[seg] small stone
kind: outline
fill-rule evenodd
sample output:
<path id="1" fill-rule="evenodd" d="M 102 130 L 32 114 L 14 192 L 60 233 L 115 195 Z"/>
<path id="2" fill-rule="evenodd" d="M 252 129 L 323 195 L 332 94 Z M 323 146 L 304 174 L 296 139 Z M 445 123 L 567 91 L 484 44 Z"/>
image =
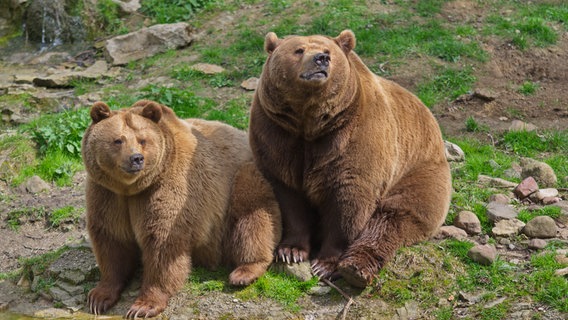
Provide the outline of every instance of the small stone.
<path id="1" fill-rule="evenodd" d="M 192 66 L 191 65 L 191 69 L 202 72 L 202 73 L 212 75 L 212 74 L 216 74 L 224 72 L 225 70 L 223 67 L 216 65 L 204 63 L 198 63 Z"/>
<path id="2" fill-rule="evenodd" d="M 542 199 L 542 203 L 545 205 L 549 205 L 557 203 L 561 201 L 562 199 L 558 197 L 546 197 Z"/>
<path id="3" fill-rule="evenodd" d="M 558 268 L 555 272 L 555 275 L 560 276 L 564 276 L 568 275 L 568 266 L 567 268 L 559 269 Z"/>
<path id="4" fill-rule="evenodd" d="M 301 281 L 306 281 L 311 280 L 313 276 L 311 270 L 310 262 L 290 263 L 291 264 L 280 262 L 276 262 L 271 265 L 271 269 L 277 272 L 281 272 L 286 274 L 292 276 Z"/>
<path id="5" fill-rule="evenodd" d="M 445 149 L 445 154 L 448 162 L 460 162 L 465 160 L 465 154 L 461 148 L 457 145 L 448 141 L 444 141 Z"/>
<path id="6" fill-rule="evenodd" d="M 43 180 L 38 176 L 33 176 L 27 180 L 24 184 L 23 186 L 28 193 L 30 193 L 34 194 L 39 193 L 43 191 L 48 191 L 51 189 L 51 185 L 46 182 Z"/>
<path id="7" fill-rule="evenodd" d="M 259 80 L 259 79 L 255 77 L 251 77 L 251 78 L 245 80 L 240 84 L 241 88 L 245 89 L 246 90 L 253 91 L 257 88 Z"/>
<path id="8" fill-rule="evenodd" d="M 511 240 L 507 238 L 502 238 L 499 240 L 499 244 L 503 245 L 507 245 L 511 244 Z"/>
<path id="9" fill-rule="evenodd" d="M 547 243 L 546 241 L 542 239 L 534 238 L 529 241 L 528 248 L 537 250 L 542 249 L 545 247 L 546 247 Z"/>
<path id="10" fill-rule="evenodd" d="M 530 238 L 552 238 L 556 236 L 558 228 L 555 222 L 551 217 L 547 216 L 537 216 L 531 220 L 527 222 L 527 223 L 523 230 L 523 233 Z"/>
<path id="11" fill-rule="evenodd" d="M 310 288 L 308 292 L 309 295 L 318 296 L 323 296 L 329 294 L 331 291 L 331 287 L 324 285 L 318 285 Z"/>
<path id="12" fill-rule="evenodd" d="M 521 174 L 522 178 L 533 177 L 536 181 L 541 187 L 554 187 L 557 182 L 557 178 L 552 168 L 548 164 L 528 158 L 522 158 L 520 162 L 522 169 Z"/>
<path id="13" fill-rule="evenodd" d="M 513 120 L 509 128 L 509 131 L 533 131 L 537 129 L 537 128 L 534 124 L 528 123 L 518 120 Z"/>
<path id="14" fill-rule="evenodd" d="M 490 221 L 496 222 L 497 221 L 516 218 L 518 216 L 518 212 L 514 208 L 510 206 L 495 202 L 489 202 L 486 208 L 487 209 L 486 213 Z"/>
<path id="15" fill-rule="evenodd" d="M 526 177 L 520 184 L 516 186 L 513 192 L 518 199 L 522 200 L 526 198 L 539 190 L 538 185 L 536 181 L 533 177 Z"/>
<path id="16" fill-rule="evenodd" d="M 488 245 L 478 245 L 474 247 L 468 251 L 468 256 L 474 261 L 480 264 L 485 265 L 490 265 L 496 260 L 497 252 L 495 246 L 487 244 Z"/>
<path id="17" fill-rule="evenodd" d="M 511 199 L 507 196 L 503 194 L 494 194 L 489 197 L 489 202 L 495 202 L 503 204 L 509 204 Z"/>
<path id="18" fill-rule="evenodd" d="M 568 256 L 565 255 L 567 254 L 557 254 L 555 257 L 556 262 L 562 265 L 568 265 Z"/>
<path id="19" fill-rule="evenodd" d="M 521 220 L 515 219 L 511 219 L 501 220 L 497 221 L 492 229 L 493 235 L 499 237 L 511 237 L 515 236 L 522 230 L 525 225 Z M 503 244 L 510 244 L 508 243 L 500 243 Z"/>
<path id="20" fill-rule="evenodd" d="M 537 200 L 540 201 L 548 197 L 557 197 L 559 193 L 560 192 L 556 189 L 552 188 L 546 188 L 544 189 L 539 189 L 534 195 Z"/>
<path id="21" fill-rule="evenodd" d="M 500 178 L 496 178 L 484 175 L 478 175 L 478 180 L 476 181 L 482 185 L 490 187 L 496 187 L 513 188 L 518 185 L 516 183 L 505 180 Z"/>
<path id="22" fill-rule="evenodd" d="M 481 233 L 481 224 L 479 219 L 476 214 L 470 211 L 460 211 L 453 222 L 455 226 L 464 230 L 469 234 L 477 234 Z"/>
<path id="23" fill-rule="evenodd" d="M 451 238 L 460 239 L 467 238 L 467 234 L 465 230 L 459 228 L 454 226 L 442 226 L 434 237 L 436 239 L 442 239 Z"/>

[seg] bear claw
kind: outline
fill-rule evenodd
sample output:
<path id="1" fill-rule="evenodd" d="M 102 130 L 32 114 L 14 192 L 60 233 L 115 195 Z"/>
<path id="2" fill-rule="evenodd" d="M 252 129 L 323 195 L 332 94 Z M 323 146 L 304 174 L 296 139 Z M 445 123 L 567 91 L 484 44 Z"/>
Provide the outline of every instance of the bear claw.
<path id="1" fill-rule="evenodd" d="M 354 287 L 359 288 L 364 288 L 371 283 L 372 279 L 370 279 L 364 275 L 362 271 L 355 266 L 351 265 L 347 265 L 345 266 L 338 266 L 338 270 L 340 274 L 348 283 Z"/>

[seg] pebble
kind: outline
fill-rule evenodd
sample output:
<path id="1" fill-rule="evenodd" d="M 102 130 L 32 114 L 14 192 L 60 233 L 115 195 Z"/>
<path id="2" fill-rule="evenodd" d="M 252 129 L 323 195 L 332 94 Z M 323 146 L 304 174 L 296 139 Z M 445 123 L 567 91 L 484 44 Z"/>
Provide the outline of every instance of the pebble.
<path id="1" fill-rule="evenodd" d="M 495 246 L 488 244 L 484 245 L 479 245 L 475 246 L 469 250 L 467 255 L 474 261 L 482 265 L 491 265 L 495 260 L 497 256 L 497 252 Z"/>
<path id="2" fill-rule="evenodd" d="M 538 216 L 528 221 L 522 232 L 530 238 L 540 238 L 544 239 L 548 238 L 552 238 L 556 236 L 558 229 L 554 220 L 554 219 L 548 216 Z"/>
<path id="3" fill-rule="evenodd" d="M 473 235 L 481 233 L 481 224 L 479 219 L 476 214 L 470 211 L 460 211 L 454 221 L 454 225 L 459 228 L 465 230 L 468 234 Z"/>

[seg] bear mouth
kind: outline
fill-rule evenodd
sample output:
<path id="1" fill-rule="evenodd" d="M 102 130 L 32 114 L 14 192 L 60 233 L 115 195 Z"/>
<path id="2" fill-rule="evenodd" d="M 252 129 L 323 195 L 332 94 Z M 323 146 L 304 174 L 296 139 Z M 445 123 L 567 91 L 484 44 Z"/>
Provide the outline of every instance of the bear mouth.
<path id="1" fill-rule="evenodd" d="M 143 165 L 131 165 L 127 167 L 124 167 L 123 170 L 127 173 L 132 174 L 136 174 L 143 170 Z"/>
<path id="2" fill-rule="evenodd" d="M 328 75 L 327 71 L 323 70 L 318 70 L 314 72 L 307 72 L 300 75 L 301 78 L 308 81 L 318 81 L 327 79 Z"/>

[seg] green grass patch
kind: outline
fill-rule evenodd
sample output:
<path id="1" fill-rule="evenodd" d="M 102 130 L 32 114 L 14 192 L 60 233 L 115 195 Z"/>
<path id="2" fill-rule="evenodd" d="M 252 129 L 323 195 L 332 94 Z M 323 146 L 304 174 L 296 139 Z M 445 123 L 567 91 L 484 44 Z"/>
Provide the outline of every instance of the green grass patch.
<path id="1" fill-rule="evenodd" d="M 313 286 L 317 284 L 317 278 L 304 282 L 283 274 L 268 271 L 264 275 L 251 285 L 240 291 L 235 293 L 236 297 L 245 300 L 249 300 L 263 297 L 272 299 L 279 302 L 291 311 L 296 312 L 300 310 L 300 306 L 297 304 L 297 300 L 302 296 Z"/>
<path id="2" fill-rule="evenodd" d="M 524 209 L 519 212 L 517 219 L 518 219 L 526 223 L 527 222 L 538 216 L 548 216 L 552 218 L 557 218 L 559 217 L 561 213 L 561 209 L 560 207 L 552 206 L 546 206 L 536 210 L 531 210 L 531 211 Z"/>
<path id="3" fill-rule="evenodd" d="M 522 94 L 525 95 L 534 95 L 539 88 L 541 86 L 537 83 L 529 81 L 525 81 L 518 87 L 517 91 Z"/>
<path id="4" fill-rule="evenodd" d="M 223 291 L 226 287 L 226 280 L 228 279 L 229 273 L 226 269 L 220 268 L 214 271 L 208 270 L 204 268 L 199 267 L 195 267 L 191 271 L 187 285 L 193 293 L 202 294 L 213 291 Z"/>
<path id="5" fill-rule="evenodd" d="M 157 23 L 161 24 L 168 23 L 183 22 L 187 21 L 198 11 L 209 5 L 215 4 L 215 1 L 209 0 L 146 0 L 141 3 L 140 11 L 151 18 Z"/>
<path id="6" fill-rule="evenodd" d="M 46 214 L 45 208 L 41 207 L 29 207 L 23 208 L 18 209 L 8 212 L 6 219 L 6 223 L 9 228 L 15 231 L 19 230 L 21 225 L 28 221 L 32 221 L 43 220 Z"/>
<path id="7" fill-rule="evenodd" d="M 5 161 L 0 164 L 0 179 L 11 184 L 14 180 L 26 166 L 32 166 L 37 163 L 36 154 L 37 153 L 34 143 L 27 137 L 17 133 L 16 135 L 6 136 L 0 139 L 0 153 L 1 153 L 7 156 Z"/>
<path id="8" fill-rule="evenodd" d="M 48 215 L 48 220 L 50 227 L 55 228 L 59 227 L 65 223 L 77 224 L 81 215 L 84 211 L 84 208 L 79 209 L 72 206 L 66 206 L 55 210 Z"/>
<path id="9" fill-rule="evenodd" d="M 429 107 L 447 99 L 452 100 L 463 94 L 471 91 L 472 87 L 476 80 L 476 79 L 471 68 L 465 68 L 460 70 L 456 69 L 446 68 L 436 75 L 432 80 L 419 84 L 417 91 L 418 97 Z"/>
<path id="10" fill-rule="evenodd" d="M 211 99 L 197 96 L 195 93 L 182 89 L 174 87 L 168 87 L 151 85 L 142 89 L 142 98 L 156 101 L 173 109 L 179 118 L 205 118 L 208 111 L 217 106 L 217 103 Z"/>
<path id="11" fill-rule="evenodd" d="M 520 156 L 529 157 L 534 157 L 542 153 L 558 152 L 560 154 L 568 155 L 568 131 L 549 131 L 545 132 L 529 131 L 509 131 L 503 135 L 500 147 L 505 149 L 507 151 L 512 152 Z"/>
<path id="12" fill-rule="evenodd" d="M 564 277 L 555 275 L 554 272 L 559 269 L 565 267 L 557 262 L 554 253 L 545 253 L 531 256 L 531 263 L 533 270 L 526 277 L 528 284 L 528 290 L 533 293 L 537 300 L 547 304 L 557 309 L 562 312 L 568 312 L 568 280 Z"/>

